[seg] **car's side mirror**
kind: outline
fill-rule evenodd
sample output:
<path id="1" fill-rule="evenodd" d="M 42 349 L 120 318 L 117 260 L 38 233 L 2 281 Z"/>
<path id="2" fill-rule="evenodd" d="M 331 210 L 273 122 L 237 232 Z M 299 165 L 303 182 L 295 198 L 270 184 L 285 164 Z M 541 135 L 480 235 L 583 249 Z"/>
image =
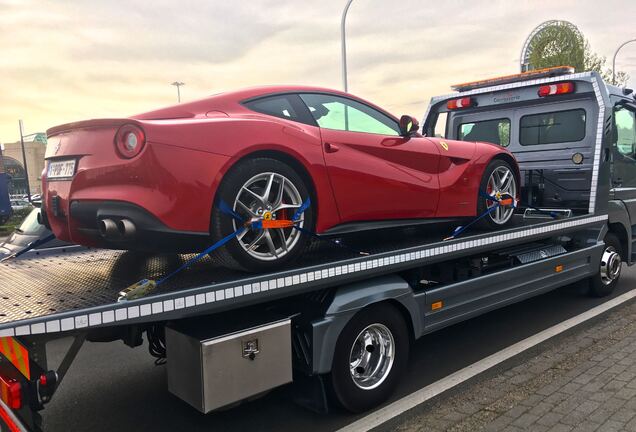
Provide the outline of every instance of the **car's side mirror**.
<path id="1" fill-rule="evenodd" d="M 417 119 L 411 116 L 407 115 L 403 115 L 400 119 L 399 125 L 400 129 L 400 134 L 403 136 L 409 136 L 413 134 L 418 132 L 419 127 L 419 123 Z"/>

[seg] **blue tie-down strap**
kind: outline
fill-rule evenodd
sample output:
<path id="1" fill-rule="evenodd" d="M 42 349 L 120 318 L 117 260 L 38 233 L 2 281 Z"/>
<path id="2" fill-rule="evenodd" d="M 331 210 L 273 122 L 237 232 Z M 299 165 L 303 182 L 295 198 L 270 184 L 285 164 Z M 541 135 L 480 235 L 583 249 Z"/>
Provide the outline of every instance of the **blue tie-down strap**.
<path id="1" fill-rule="evenodd" d="M 157 281 L 148 279 L 144 279 L 126 288 L 119 293 L 118 301 L 129 300 L 142 297 L 148 294 L 158 286 L 162 284 L 177 274 L 186 269 L 206 256 L 215 250 L 221 247 L 247 229 L 246 227 L 242 226 L 241 227 L 229 235 L 218 241 L 164 277 Z"/>
<path id="2" fill-rule="evenodd" d="M 489 208 L 466 225 L 457 227 L 450 236 L 443 239 L 445 241 L 451 240 L 456 238 L 464 232 L 471 226 L 480 220 L 494 211 L 501 206 L 511 206 L 515 209 L 517 206 L 516 199 L 507 193 L 503 194 L 498 198 L 487 193 L 481 190 L 478 194 L 482 197 L 495 203 L 496 204 Z"/>
<path id="3" fill-rule="evenodd" d="M 19 257 L 27 252 L 47 243 L 55 238 L 54 234 L 50 234 L 50 235 L 44 238 L 36 240 L 29 244 L 24 248 L 0 260 L 0 262 L 8 261 L 8 260 Z"/>
<path id="4" fill-rule="evenodd" d="M 231 217 L 240 223 L 240 227 L 235 231 L 212 245 L 188 261 L 172 272 L 157 281 L 148 279 L 144 279 L 128 287 L 120 292 L 118 301 L 128 300 L 143 297 L 175 275 L 188 268 L 215 250 L 223 246 L 238 236 L 247 229 L 260 230 L 264 229 L 264 222 L 262 218 L 247 220 L 234 211 L 225 201 L 221 200 L 217 203 L 217 208 L 223 213 Z M 288 225 L 293 228 L 298 230 L 303 233 L 313 236 L 321 240 L 327 240 L 341 247 L 349 248 L 336 240 L 325 239 L 310 231 L 295 225 L 299 221 L 302 215 L 311 206 L 311 202 L 308 197 L 298 209 L 293 216 Z M 267 223 L 286 222 L 284 221 L 264 221 Z M 368 255 L 367 253 L 356 251 L 358 254 Z"/>

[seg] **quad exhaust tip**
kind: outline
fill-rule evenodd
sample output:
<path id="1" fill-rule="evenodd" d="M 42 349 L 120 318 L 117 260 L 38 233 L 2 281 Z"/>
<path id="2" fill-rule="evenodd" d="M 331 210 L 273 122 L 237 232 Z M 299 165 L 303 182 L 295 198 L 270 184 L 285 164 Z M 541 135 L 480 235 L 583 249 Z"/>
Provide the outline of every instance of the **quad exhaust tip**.
<path id="1" fill-rule="evenodd" d="M 119 239 L 126 238 L 124 239 L 132 238 L 136 232 L 136 227 L 134 223 L 127 219 L 114 220 L 112 219 L 107 218 L 98 220 L 98 229 L 101 236 L 107 239 Z"/>

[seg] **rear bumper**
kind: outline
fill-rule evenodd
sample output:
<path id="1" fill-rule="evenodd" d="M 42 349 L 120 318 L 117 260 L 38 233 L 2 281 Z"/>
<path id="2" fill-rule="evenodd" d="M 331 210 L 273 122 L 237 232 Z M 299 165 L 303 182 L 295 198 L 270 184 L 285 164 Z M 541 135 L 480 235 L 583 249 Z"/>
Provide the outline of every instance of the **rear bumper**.
<path id="1" fill-rule="evenodd" d="M 84 243 L 91 243 L 94 247 L 116 249 L 158 252 L 177 252 L 182 253 L 198 251 L 208 246 L 211 240 L 208 233 L 175 230 L 168 227 L 150 213 L 141 207 L 134 204 L 120 201 L 72 201 L 70 205 L 70 217 L 75 225 L 74 229 L 81 237 L 85 239 Z M 115 235 L 110 237 L 104 237 L 99 230 L 99 220 L 108 219 L 115 221 L 127 220 L 133 223 L 135 227 L 134 233 L 128 237 Z"/>

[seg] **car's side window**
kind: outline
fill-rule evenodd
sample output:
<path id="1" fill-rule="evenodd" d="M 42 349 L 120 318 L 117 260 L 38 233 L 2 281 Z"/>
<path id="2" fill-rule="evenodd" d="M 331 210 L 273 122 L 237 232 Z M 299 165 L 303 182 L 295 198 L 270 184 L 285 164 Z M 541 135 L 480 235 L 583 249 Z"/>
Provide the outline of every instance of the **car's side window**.
<path id="1" fill-rule="evenodd" d="M 307 106 L 315 120 L 321 128 L 355 132 L 360 132 L 384 135 L 399 136 L 400 131 L 398 122 L 381 112 L 366 105 L 350 99 L 333 95 L 325 94 L 301 94 L 300 96 Z"/>
<path id="2" fill-rule="evenodd" d="M 250 109 L 257 112 L 282 118 L 298 121 L 299 115 L 293 107 L 288 95 L 275 95 L 246 102 L 244 105 Z"/>

